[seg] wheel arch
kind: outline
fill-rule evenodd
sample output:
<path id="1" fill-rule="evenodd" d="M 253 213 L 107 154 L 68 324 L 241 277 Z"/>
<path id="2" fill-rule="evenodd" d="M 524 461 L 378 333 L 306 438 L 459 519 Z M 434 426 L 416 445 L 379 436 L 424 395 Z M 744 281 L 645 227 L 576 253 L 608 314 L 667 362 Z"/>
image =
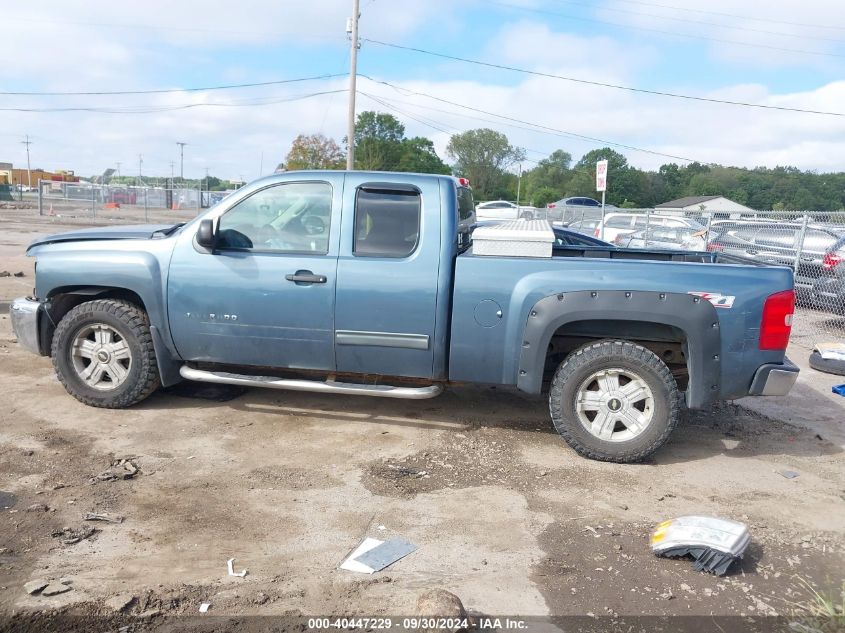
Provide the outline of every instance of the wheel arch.
<path id="1" fill-rule="evenodd" d="M 51 289 L 47 296 L 47 306 L 40 330 L 40 347 L 49 354 L 55 329 L 62 318 L 76 306 L 95 299 L 115 299 L 129 302 L 146 312 L 150 321 L 150 327 L 161 383 L 166 387 L 180 382 L 179 368 L 181 364 L 174 350 L 169 347 L 159 327 L 154 322 L 146 303 L 140 294 L 128 288 L 117 286 L 89 285 L 75 285 L 73 286 L 62 286 Z"/>
<path id="2" fill-rule="evenodd" d="M 674 293 L 600 290 L 569 292 L 548 296 L 536 302 L 529 311 L 523 333 L 516 383 L 520 390 L 530 393 L 540 393 L 548 360 L 554 352 L 552 342 L 555 337 L 572 336 L 584 339 L 611 339 L 628 340 L 649 347 L 648 343 L 662 342 L 680 345 L 688 378 L 685 401 L 690 408 L 699 408 L 716 399 L 720 391 L 721 367 L 721 339 L 718 316 L 712 304 L 696 296 Z"/>

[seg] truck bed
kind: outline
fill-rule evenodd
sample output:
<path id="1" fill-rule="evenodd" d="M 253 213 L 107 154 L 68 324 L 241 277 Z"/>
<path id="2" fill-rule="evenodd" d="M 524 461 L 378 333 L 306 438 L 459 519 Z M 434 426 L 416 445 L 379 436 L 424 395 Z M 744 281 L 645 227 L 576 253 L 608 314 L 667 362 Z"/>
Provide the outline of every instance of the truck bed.
<path id="1" fill-rule="evenodd" d="M 665 249 L 636 249 L 596 246 L 554 246 L 553 251 L 553 257 L 558 258 L 572 257 L 587 258 L 651 261 L 663 261 L 705 263 L 742 264 L 758 266 L 766 265 L 758 261 L 748 258 L 716 252 L 696 251 L 685 251 Z"/>

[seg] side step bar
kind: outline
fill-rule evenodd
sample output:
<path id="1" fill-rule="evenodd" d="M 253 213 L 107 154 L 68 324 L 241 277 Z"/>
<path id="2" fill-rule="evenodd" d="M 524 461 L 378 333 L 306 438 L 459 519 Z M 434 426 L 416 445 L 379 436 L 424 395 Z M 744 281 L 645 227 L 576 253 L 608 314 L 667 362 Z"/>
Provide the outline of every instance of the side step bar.
<path id="1" fill-rule="evenodd" d="M 326 381 L 317 381 L 237 374 L 225 372 L 200 370 L 184 365 L 180 368 L 180 375 L 187 380 L 212 383 L 313 392 L 409 399 L 426 399 L 435 397 L 443 391 L 443 387 L 438 384 L 422 387 L 401 387 L 385 385 L 371 385 Z"/>

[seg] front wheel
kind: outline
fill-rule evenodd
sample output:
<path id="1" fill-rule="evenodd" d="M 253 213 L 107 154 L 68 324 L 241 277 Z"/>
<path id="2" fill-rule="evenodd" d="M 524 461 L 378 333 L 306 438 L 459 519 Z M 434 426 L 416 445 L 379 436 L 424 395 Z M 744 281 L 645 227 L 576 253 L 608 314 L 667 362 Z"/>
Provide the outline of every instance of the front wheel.
<path id="1" fill-rule="evenodd" d="M 131 303 L 122 300 L 102 299 L 80 304 L 68 312 L 59 323 L 53 338 L 52 351 L 53 364 L 59 379 L 70 394 L 87 405 L 106 408 L 124 408 L 140 402 L 155 391 L 160 383 L 148 317 L 143 310 Z"/>
<path id="2" fill-rule="evenodd" d="M 580 454 L 592 459 L 622 463 L 642 461 L 665 443 L 678 421 L 680 413 L 680 397 L 674 377 L 663 361 L 645 347 L 622 340 L 604 340 L 588 344 L 572 352 L 557 369 L 550 389 L 549 402 L 551 416 L 556 429 L 566 442 Z"/>

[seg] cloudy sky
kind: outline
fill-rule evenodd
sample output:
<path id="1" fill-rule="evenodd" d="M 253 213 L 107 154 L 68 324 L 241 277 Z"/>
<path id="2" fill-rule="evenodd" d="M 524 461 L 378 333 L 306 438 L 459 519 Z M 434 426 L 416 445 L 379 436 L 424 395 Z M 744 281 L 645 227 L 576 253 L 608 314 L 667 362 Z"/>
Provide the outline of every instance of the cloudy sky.
<path id="1" fill-rule="evenodd" d="M 497 129 L 527 151 L 526 169 L 559 147 L 577 156 L 596 147 L 615 142 L 633 165 L 649 168 L 686 159 L 751 167 L 785 165 L 822 171 L 845 171 L 845 116 L 745 107 L 663 96 L 565 80 L 560 77 L 719 100 L 845 114 L 845 3 L 837 0 L 502 0 L 362 0 L 358 111 L 371 108 L 394 113 L 405 123 L 408 134 L 429 136 L 442 154 L 451 133 L 482 126 Z M 185 141 L 185 177 L 214 176 L 251 179 L 271 171 L 285 156 L 296 134 L 321 132 L 340 141 L 345 133 L 349 55 L 345 27 L 352 0 L 241 0 L 237 3 L 151 0 L 141 3 L 47 1 L 15 4 L 2 10 L 3 35 L 0 39 L 0 160 L 26 166 L 24 135 L 30 135 L 33 167 L 71 169 L 86 176 L 120 164 L 122 174 L 138 174 L 140 153 L 145 175 L 168 175 L 179 155 L 176 141 Z M 383 42 L 540 73 L 533 74 L 475 64 L 387 46 Z M 151 91 L 171 92 L 119 95 L 17 95 L 8 93 Z M 221 90 L 182 89 L 314 78 L 303 81 Z"/>

